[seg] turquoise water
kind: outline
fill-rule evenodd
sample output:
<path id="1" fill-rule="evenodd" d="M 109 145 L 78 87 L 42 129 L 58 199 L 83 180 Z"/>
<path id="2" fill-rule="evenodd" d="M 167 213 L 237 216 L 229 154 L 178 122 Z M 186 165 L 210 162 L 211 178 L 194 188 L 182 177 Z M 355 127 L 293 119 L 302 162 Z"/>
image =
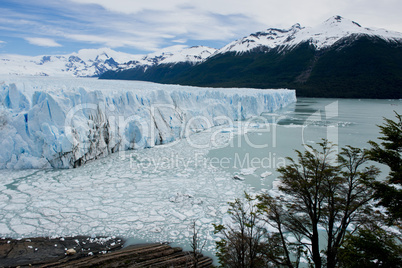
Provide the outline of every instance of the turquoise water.
<path id="1" fill-rule="evenodd" d="M 299 98 L 297 102 L 273 114 L 263 114 L 263 118 L 255 119 L 255 123 L 266 121 L 257 128 L 251 123 L 252 127 L 245 127 L 247 133 L 243 135 L 234 135 L 233 139 L 227 146 L 210 150 L 208 155 L 210 159 L 219 159 L 213 162 L 234 176 L 239 176 L 244 179 L 244 183 L 252 187 L 255 192 L 271 189 L 274 181 L 278 178 L 279 174 L 275 169 L 290 162 L 285 157 L 296 158 L 295 150 L 306 151 L 305 144 L 315 147 L 323 139 L 327 139 L 339 145 L 338 149 L 347 145 L 362 148 L 371 148 L 367 142 L 371 140 L 378 141 L 380 135 L 378 126 L 384 123 L 383 117 L 390 118 L 395 118 L 395 111 L 402 114 L 402 100 L 368 100 Z M 372 162 L 380 168 L 381 172 L 379 179 L 384 179 L 389 171 L 387 167 Z M 325 249 L 326 243 L 324 231 L 320 240 L 321 249 Z M 304 263 L 300 267 L 308 267 Z M 217 161 L 222 159 L 226 161 Z"/>
<path id="2" fill-rule="evenodd" d="M 234 175 L 238 175 L 246 180 L 244 182 L 258 189 L 270 188 L 272 182 L 278 175 L 275 169 L 287 163 L 286 157 L 296 157 L 295 150 L 305 151 L 307 145 L 315 146 L 324 139 L 328 139 L 341 147 L 348 145 L 361 148 L 369 148 L 367 141 L 372 140 L 378 141 L 379 133 L 378 125 L 384 124 L 383 117 L 390 118 L 395 118 L 394 111 L 402 114 L 402 100 L 370 100 L 299 98 L 297 102 L 273 114 L 262 114 L 263 118 L 254 119 L 254 122 L 262 122 L 266 120 L 259 128 L 251 127 L 247 128 L 248 132 L 243 135 L 234 135 L 232 142 L 225 147 L 211 150 L 208 155 L 211 159 L 224 159 L 226 164 L 222 165 L 219 161 L 215 161 L 217 166 L 227 170 Z M 269 171 L 272 175 L 261 177 L 263 173 Z M 380 176 L 384 177 L 387 171 L 385 167 L 380 168 L 385 172 Z"/>

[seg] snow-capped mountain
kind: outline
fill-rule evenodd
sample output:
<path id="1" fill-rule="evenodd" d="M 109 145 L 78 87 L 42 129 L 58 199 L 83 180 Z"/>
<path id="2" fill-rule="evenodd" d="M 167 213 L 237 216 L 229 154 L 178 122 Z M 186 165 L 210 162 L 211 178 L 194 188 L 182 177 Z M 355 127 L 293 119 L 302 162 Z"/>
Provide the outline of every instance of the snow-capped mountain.
<path id="1" fill-rule="evenodd" d="M 83 49 L 75 53 L 64 55 L 47 55 L 30 57 L 32 56 L 10 55 L 0 55 L 0 74 L 26 75 L 41 76 L 75 76 L 79 77 L 84 76 L 98 76 L 105 71 L 117 68 L 120 62 L 124 63 L 133 58 L 133 55 L 112 50 L 107 48 L 101 49 Z"/>
<path id="2" fill-rule="evenodd" d="M 137 55 L 118 52 L 108 48 L 96 49 L 83 49 L 75 53 L 64 55 L 47 55 L 34 57 L 17 55 L 0 55 L 0 74 L 8 74 L 42 76 L 64 76 L 87 77 L 97 77 L 108 71 L 122 71 L 130 69 L 137 69 L 143 72 L 163 64 L 170 65 L 180 63 L 188 63 L 190 67 L 204 62 L 218 55 L 233 52 L 240 54 L 247 52 L 267 51 L 278 47 L 281 51 L 291 50 L 300 44 L 308 42 L 317 50 L 321 50 L 330 47 L 340 40 L 349 37 L 368 36 L 380 38 L 389 42 L 402 42 L 402 33 L 390 31 L 383 29 L 363 27 L 358 23 L 340 16 L 333 16 L 318 26 L 312 27 L 303 27 L 298 23 L 287 29 L 270 28 L 264 31 L 254 33 L 230 43 L 218 50 L 218 49 L 202 46 L 187 47 L 182 45 L 172 46 L 147 55 Z"/>
<path id="3" fill-rule="evenodd" d="M 109 70 L 133 68 L 137 66 L 150 66 L 168 63 L 173 64 L 182 62 L 186 62 L 193 64 L 203 61 L 216 51 L 216 49 L 201 46 L 188 48 L 184 46 L 174 46 L 146 55 L 136 55 L 118 52 L 108 48 L 96 49 L 83 49 L 75 53 L 64 55 L 25 56 L 17 55 L 0 55 L 0 74 L 4 74 L 42 76 L 64 76 L 87 77 L 96 77 Z"/>
<path id="4" fill-rule="evenodd" d="M 151 66 L 145 68 L 138 65 L 133 68 L 106 72 L 99 78 L 108 79 L 139 80 L 172 84 L 213 87 L 295 88 L 298 96 L 313 97 L 374 98 L 402 98 L 401 86 L 402 82 L 402 33 L 373 28 L 366 28 L 356 22 L 337 16 L 333 16 L 321 24 L 315 27 L 303 27 L 298 23 L 286 30 L 271 28 L 264 31 L 255 33 L 230 43 L 198 63 L 192 65 L 178 64 L 174 65 L 170 64 Z"/>
<path id="5" fill-rule="evenodd" d="M 223 54 L 229 52 L 243 53 L 257 49 L 266 48 L 270 49 L 280 47 L 290 49 L 301 43 L 308 42 L 314 46 L 318 50 L 330 47 L 342 38 L 359 35 L 375 36 L 388 41 L 402 41 L 402 33 L 376 28 L 369 28 L 363 27 L 357 22 L 338 16 L 333 16 L 319 25 L 314 27 L 303 27 L 298 23 L 287 29 L 282 29 L 270 28 L 264 31 L 255 33 L 232 42 L 217 51 L 216 54 Z"/>

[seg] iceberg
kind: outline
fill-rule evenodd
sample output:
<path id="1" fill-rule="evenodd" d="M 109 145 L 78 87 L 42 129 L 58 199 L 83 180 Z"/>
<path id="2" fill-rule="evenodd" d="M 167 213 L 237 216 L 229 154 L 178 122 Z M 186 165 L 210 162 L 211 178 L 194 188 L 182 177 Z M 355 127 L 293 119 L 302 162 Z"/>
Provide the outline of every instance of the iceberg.
<path id="1" fill-rule="evenodd" d="M 229 124 L 239 120 L 246 120 L 265 112 L 273 112 L 296 101 L 295 91 L 286 89 L 265 89 L 267 90 L 233 88 L 229 89 L 201 88 L 187 86 L 167 85 L 135 81 L 118 81 L 98 80 L 89 78 L 18 77 L 7 76 L 0 78 L 0 141 L 2 150 L 0 152 L 0 169 L 53 168 L 65 168 L 78 167 L 88 162 L 108 155 L 114 152 L 152 147 L 156 145 L 166 144 L 218 125 Z"/>

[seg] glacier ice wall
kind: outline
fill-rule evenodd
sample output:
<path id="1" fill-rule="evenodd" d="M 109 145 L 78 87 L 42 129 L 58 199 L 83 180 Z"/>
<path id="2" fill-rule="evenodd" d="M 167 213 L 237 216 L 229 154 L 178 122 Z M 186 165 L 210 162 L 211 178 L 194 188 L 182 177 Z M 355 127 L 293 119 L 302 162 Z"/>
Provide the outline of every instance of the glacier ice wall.
<path id="1" fill-rule="evenodd" d="M 295 91 L 286 89 L 270 90 L 244 89 L 223 89 L 201 88 L 130 81 L 110 81 L 90 79 L 43 78 L 11 78 L 0 79 L 0 168 L 18 169 L 25 168 L 63 168 L 76 167 L 90 161 L 118 151 L 151 147 L 173 141 L 214 126 L 239 120 L 244 120 L 259 115 L 263 112 L 272 112 L 296 101 Z"/>

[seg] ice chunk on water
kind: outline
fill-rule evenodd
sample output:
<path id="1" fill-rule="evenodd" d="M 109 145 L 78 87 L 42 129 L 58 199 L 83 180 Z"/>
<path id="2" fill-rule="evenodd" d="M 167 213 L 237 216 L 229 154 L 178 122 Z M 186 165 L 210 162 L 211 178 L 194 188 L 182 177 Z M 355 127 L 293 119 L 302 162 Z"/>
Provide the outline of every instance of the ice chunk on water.
<path id="1" fill-rule="evenodd" d="M 265 172 L 263 172 L 260 176 L 263 178 L 267 177 L 273 174 L 271 173 L 273 172 L 267 171 Z"/>
<path id="2" fill-rule="evenodd" d="M 188 229 L 194 221 L 204 228 L 202 232 L 205 237 L 209 237 L 206 248 L 214 248 L 213 237 L 208 235 L 213 222 L 219 224 L 228 207 L 227 202 L 242 197 L 245 191 L 250 192 L 249 187 L 241 181 L 234 180 L 231 174 L 224 170 L 217 169 L 209 165 L 205 166 L 196 161 L 167 168 L 162 165 L 142 170 L 138 174 L 131 164 L 130 152 L 120 152 L 109 156 L 76 169 L 48 170 L 0 170 L 0 177 L 5 178 L 6 185 L 0 189 L 0 195 L 3 207 L 0 211 L 0 235 L 8 237 L 49 236 L 94 235 L 112 235 L 142 239 L 151 242 L 169 241 L 184 244 L 192 238 Z M 184 159 L 192 159 L 196 154 L 201 163 L 208 160 L 209 148 L 197 150 L 188 145 L 185 139 L 169 146 L 160 146 L 148 149 L 141 149 L 135 152 L 138 162 L 147 159 L 158 159 L 182 157 Z M 194 140 L 205 141 L 209 135 L 206 131 L 194 135 Z M 183 172 L 189 176 L 176 176 Z"/>
<path id="3" fill-rule="evenodd" d="M 249 175 L 254 174 L 254 173 L 256 169 L 257 168 L 245 168 L 240 170 L 240 174 L 245 176 Z"/>

